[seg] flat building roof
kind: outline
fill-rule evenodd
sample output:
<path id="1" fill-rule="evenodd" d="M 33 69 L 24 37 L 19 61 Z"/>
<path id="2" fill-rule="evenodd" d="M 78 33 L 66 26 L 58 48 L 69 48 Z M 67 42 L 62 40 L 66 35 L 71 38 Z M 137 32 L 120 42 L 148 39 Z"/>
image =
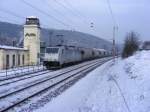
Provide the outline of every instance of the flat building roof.
<path id="1" fill-rule="evenodd" d="M 16 47 L 12 46 L 0 45 L 0 49 L 12 50 L 16 50 L 29 51 L 27 49 Z"/>

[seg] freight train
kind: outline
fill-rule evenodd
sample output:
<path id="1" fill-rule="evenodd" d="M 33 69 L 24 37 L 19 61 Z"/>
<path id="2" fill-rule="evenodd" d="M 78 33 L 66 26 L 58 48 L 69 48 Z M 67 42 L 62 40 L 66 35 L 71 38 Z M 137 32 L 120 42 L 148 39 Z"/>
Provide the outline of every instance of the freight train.
<path id="1" fill-rule="evenodd" d="M 111 52 L 109 52 L 103 49 L 89 48 L 78 47 L 72 46 L 58 46 L 54 47 L 47 47 L 46 50 L 43 63 L 44 66 L 49 69 L 53 67 L 64 67 L 62 66 L 72 64 L 84 61 L 93 59 L 98 58 L 107 57 L 105 56 L 110 56 L 111 54 Z"/>

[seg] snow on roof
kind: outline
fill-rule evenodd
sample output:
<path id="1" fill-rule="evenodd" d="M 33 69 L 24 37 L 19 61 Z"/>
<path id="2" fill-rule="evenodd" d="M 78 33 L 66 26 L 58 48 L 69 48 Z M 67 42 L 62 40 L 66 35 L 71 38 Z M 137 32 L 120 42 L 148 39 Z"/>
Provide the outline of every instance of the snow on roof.
<path id="1" fill-rule="evenodd" d="M 27 49 L 16 47 L 3 45 L 0 45 L 0 49 L 4 49 L 13 50 L 27 50 Z"/>
<path id="2" fill-rule="evenodd" d="M 92 48 L 99 51 L 106 51 L 108 50 L 97 48 Z"/>
<path id="3" fill-rule="evenodd" d="M 38 18 L 35 16 L 29 16 L 26 18 Z"/>

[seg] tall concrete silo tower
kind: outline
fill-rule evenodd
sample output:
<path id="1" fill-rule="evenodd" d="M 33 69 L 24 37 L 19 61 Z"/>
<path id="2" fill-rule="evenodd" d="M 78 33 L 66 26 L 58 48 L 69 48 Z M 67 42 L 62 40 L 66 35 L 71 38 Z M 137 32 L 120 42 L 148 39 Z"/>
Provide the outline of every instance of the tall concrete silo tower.
<path id="1" fill-rule="evenodd" d="M 36 65 L 40 63 L 40 23 L 38 18 L 36 17 L 30 16 L 32 17 L 27 17 L 26 20 L 24 27 L 24 48 L 29 50 L 29 64 L 32 65 Z"/>

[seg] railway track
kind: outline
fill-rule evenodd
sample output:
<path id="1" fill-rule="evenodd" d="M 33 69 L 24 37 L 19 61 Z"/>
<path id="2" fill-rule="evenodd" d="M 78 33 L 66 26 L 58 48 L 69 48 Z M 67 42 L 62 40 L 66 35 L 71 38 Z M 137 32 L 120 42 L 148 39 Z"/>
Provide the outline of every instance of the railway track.
<path id="1" fill-rule="evenodd" d="M 0 83 L 1 84 L 0 88 L 1 86 L 0 93 L 0 97 L 5 96 L 7 94 L 9 94 L 13 92 L 14 91 L 16 91 L 29 86 L 37 82 L 41 82 L 43 80 L 48 79 L 54 76 L 57 76 L 57 74 L 64 74 L 69 72 L 73 70 L 79 69 L 81 67 L 86 65 L 97 61 L 98 60 L 93 60 L 95 61 L 91 61 L 87 62 L 77 65 L 63 69 L 57 71 L 45 73 L 41 73 L 37 75 L 36 76 L 36 77 L 23 78 L 19 79 L 21 78 L 14 80 L 15 79 L 11 80 L 7 80 L 3 82 Z M 105 58 L 103 59 L 98 59 L 101 60 L 105 60 Z"/>
<path id="2" fill-rule="evenodd" d="M 24 72 L 20 75 L 9 75 L 6 77 L 7 76 L 3 77 L 0 77 L 0 82 L 6 80 L 17 78 L 21 77 L 32 74 L 44 71 L 47 69 L 40 69 L 38 70 L 26 72 Z"/>
<path id="3" fill-rule="evenodd" d="M 18 90 L 26 87 L 37 82 L 42 82 L 40 81 L 48 79 L 54 76 L 57 76 L 59 73 L 59 75 L 67 73 L 73 70 L 79 69 L 79 68 L 84 66 L 88 64 L 90 64 L 94 62 L 96 62 L 96 59 L 95 61 L 83 63 L 84 64 L 77 65 L 73 67 L 68 68 L 54 72 L 50 72 L 52 73 L 50 75 L 48 71 L 48 73 L 41 73 L 38 75 L 36 76 L 38 77 L 30 77 L 30 79 L 26 78 L 13 80 L 8 80 L 0 83 L 4 86 L 1 86 L 0 94 L 0 97 L 10 93 L 14 91 L 14 90 Z M 12 84 L 11 85 L 11 86 L 8 85 Z M 40 76 L 41 75 L 43 76 Z M 25 80 L 26 79 L 28 80 Z"/>
<path id="4" fill-rule="evenodd" d="M 11 79 L 6 79 L 2 81 L 0 81 L 0 86 L 8 85 L 16 82 L 25 80 L 31 78 L 39 76 L 45 74 L 52 72 L 48 70 L 44 70 L 46 71 L 41 71 L 30 74 L 22 76 L 10 78 Z"/>
<path id="5" fill-rule="evenodd" d="M 47 77 L 39 81 L 35 82 L 29 84 L 25 87 L 20 88 L 3 95 L 0 96 L 0 112 L 4 112 L 9 110 L 10 109 L 27 100 L 30 98 L 35 96 L 46 90 L 51 88 L 71 78 L 78 75 L 83 72 L 89 71 L 102 64 L 107 61 L 109 60 L 107 58 L 106 60 L 92 61 L 90 64 L 81 66 L 76 68 L 72 70 L 68 70 L 67 72 L 56 74 L 50 77 Z"/>
<path id="6" fill-rule="evenodd" d="M 46 75 L 46 74 L 54 71 L 44 70 L 46 71 L 41 71 L 26 75 L 24 75 L 13 77 L 1 80 L 0 83 L 0 87 L 3 86 L 7 85 L 21 81 L 31 79 L 29 78 L 37 77 L 42 75 Z M 79 67 L 78 66 L 77 64 L 77 68 L 80 68 L 81 66 L 85 66 L 86 64 L 90 64 L 90 62 L 85 62 L 87 63 L 79 64 Z M 70 68 L 71 71 L 72 69 L 72 67 L 66 67 L 68 68 L 62 69 L 65 70 L 67 69 Z"/>

